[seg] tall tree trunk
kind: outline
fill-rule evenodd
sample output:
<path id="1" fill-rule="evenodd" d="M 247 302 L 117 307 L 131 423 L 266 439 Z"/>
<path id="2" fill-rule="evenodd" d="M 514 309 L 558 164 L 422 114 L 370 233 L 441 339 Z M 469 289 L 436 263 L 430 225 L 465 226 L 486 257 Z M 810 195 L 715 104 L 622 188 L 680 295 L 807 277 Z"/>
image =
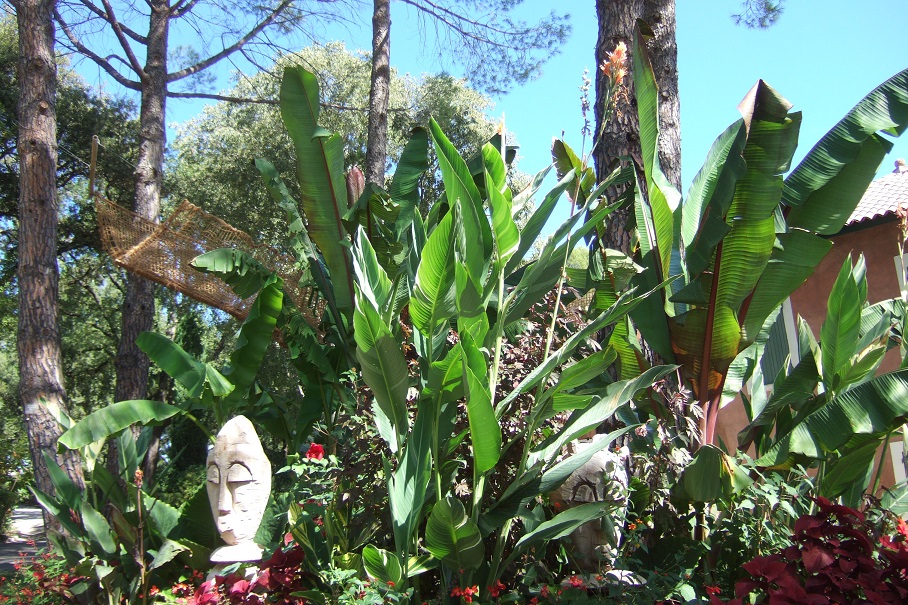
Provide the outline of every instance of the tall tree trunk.
<path id="1" fill-rule="evenodd" d="M 144 71 L 140 118 L 139 152 L 135 178 L 135 190 L 134 211 L 142 217 L 155 222 L 159 221 L 164 153 L 166 138 L 165 124 L 166 80 L 166 53 L 168 21 L 165 2 L 152 2 L 151 25 L 148 37 L 148 54 Z M 123 311 L 123 328 L 116 361 L 117 373 L 116 400 L 142 399 L 146 397 L 149 366 L 149 358 L 136 346 L 135 341 L 140 333 L 151 329 L 154 315 L 154 294 L 151 282 L 130 273 Z"/>
<path id="2" fill-rule="evenodd" d="M 151 11 L 146 63 L 144 68 L 140 112 L 139 152 L 135 177 L 134 211 L 144 218 L 158 223 L 160 213 L 164 155 L 166 140 L 165 110 L 167 90 L 167 46 L 169 21 L 168 14 L 169 8 L 166 1 L 156 0 L 151 3 Z M 122 316 L 122 331 L 115 364 L 116 368 L 115 401 L 146 399 L 150 361 L 136 344 L 136 339 L 141 333 L 152 329 L 155 309 L 153 283 L 130 272 L 128 278 Z M 115 445 L 112 441 L 109 451 L 108 467 L 118 477 Z"/>
<path id="3" fill-rule="evenodd" d="M 680 189 L 681 178 L 680 127 L 680 107 L 678 89 L 675 0 L 596 0 L 599 33 L 596 50 L 597 65 L 606 59 L 606 53 L 613 51 L 622 40 L 628 47 L 628 66 L 632 63 L 633 37 L 637 19 L 642 19 L 653 29 L 654 37 L 647 45 L 659 89 L 659 108 L 660 122 L 659 157 L 662 168 L 671 183 Z M 621 155 L 631 156 L 639 165 L 642 160 L 641 156 L 636 98 L 632 78 L 626 78 L 627 95 L 620 97 L 614 115 L 604 128 L 602 139 L 594 151 L 597 176 L 601 181 L 610 171 L 610 166 Z M 627 209 L 611 214 L 603 239 L 607 247 L 629 252 L 630 238 L 626 225 L 631 210 Z M 608 98 L 604 98 L 606 81 L 605 76 L 597 70 L 596 86 L 597 94 L 595 108 L 598 133 L 602 127 L 601 123 Z"/>
<path id="4" fill-rule="evenodd" d="M 65 394 L 61 366 L 60 334 L 57 319 L 58 285 L 59 278 L 56 253 L 58 210 L 56 186 L 56 167 L 57 161 L 55 104 L 56 72 L 52 15 L 55 0 L 20 0 L 16 5 L 19 39 L 19 70 L 20 95 L 18 108 L 19 130 L 18 148 L 20 175 L 18 284 L 19 288 L 18 355 L 20 379 L 19 388 L 37 488 L 50 494 L 55 493 L 42 453 L 52 454 L 75 484 L 83 486 L 80 460 L 72 450 L 63 455 L 55 454 L 61 429 L 52 412 L 65 410 Z M 45 512 L 45 526 L 54 529 L 60 528 Z"/>
<path id="5" fill-rule="evenodd" d="M 385 175 L 385 165 L 387 154 L 388 115 L 390 92 L 390 0 L 374 0 L 373 25 L 373 49 L 368 123 L 368 133 L 366 160 L 366 176 L 367 182 L 383 186 Z"/>

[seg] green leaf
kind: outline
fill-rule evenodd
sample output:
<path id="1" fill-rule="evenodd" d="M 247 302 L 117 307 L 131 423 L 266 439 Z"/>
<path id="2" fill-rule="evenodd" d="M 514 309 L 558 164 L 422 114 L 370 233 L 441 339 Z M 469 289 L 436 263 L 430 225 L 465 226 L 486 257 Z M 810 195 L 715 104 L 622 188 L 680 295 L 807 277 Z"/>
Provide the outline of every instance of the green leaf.
<path id="1" fill-rule="evenodd" d="M 875 133 L 902 134 L 908 125 L 908 68 L 897 74 L 872 91 L 817 143 L 785 181 L 782 201 L 793 208 L 787 218 L 789 227 L 795 227 L 830 235 L 838 232 L 852 212 L 872 179 L 891 144 Z"/>
<path id="2" fill-rule="evenodd" d="M 537 462 L 512 482 L 501 496 L 479 520 L 483 527 L 493 519 L 501 523 L 518 515 L 520 510 L 530 499 L 542 494 L 548 494 L 558 489 L 572 473 L 588 462 L 597 453 L 606 448 L 618 438 L 633 430 L 635 426 L 620 428 L 605 435 L 601 435 L 594 444 L 581 450 L 580 452 L 570 455 L 547 470 L 541 471 L 544 465 L 550 463 L 543 460 Z"/>
<path id="3" fill-rule="evenodd" d="M 879 376 L 838 394 L 820 408 L 807 416 L 788 433 L 777 437 L 776 441 L 755 464 L 776 468 L 788 468 L 800 457 L 816 460 L 825 458 L 829 453 L 862 445 L 869 439 L 877 439 L 901 425 L 908 417 L 908 370 L 900 370 Z"/>
<path id="4" fill-rule="evenodd" d="M 364 547 L 362 556 L 363 564 L 368 575 L 372 578 L 386 585 L 390 582 L 399 590 L 404 588 L 402 567 L 399 559 L 396 554 L 392 553 L 369 544 Z"/>
<path id="5" fill-rule="evenodd" d="M 428 485 L 431 478 L 432 450 L 432 426 L 437 420 L 436 416 L 426 413 L 426 408 L 421 408 L 417 415 L 412 432 L 408 438 L 397 468 L 388 475 L 388 492 L 395 543 L 399 553 L 406 553 L 422 518 L 423 505 L 426 499 Z"/>
<path id="6" fill-rule="evenodd" d="M 266 267 L 246 251 L 232 248 L 221 248 L 200 255 L 194 258 L 191 263 L 194 268 L 202 272 L 216 275 L 231 287 L 234 292 L 241 298 L 246 299 L 258 293 L 272 274 L 271 270 Z"/>
<path id="7" fill-rule="evenodd" d="M 514 271 L 538 238 L 541 232 L 555 208 L 563 193 L 569 188 L 573 181 L 573 171 L 563 177 L 545 196 L 542 201 L 535 209 L 520 233 L 520 241 L 516 252 L 506 266 L 505 275 L 509 275 Z M 534 186 L 538 190 L 541 180 L 537 186 L 536 179 L 548 173 L 550 167 L 538 175 L 530 187 Z M 515 202 L 530 192 L 521 192 L 515 199 Z"/>
<path id="8" fill-rule="evenodd" d="M 512 556 L 525 551 L 531 547 L 542 545 L 553 540 L 557 540 L 566 536 L 585 523 L 606 516 L 616 504 L 609 502 L 593 502 L 573 507 L 557 515 L 551 519 L 541 524 L 534 530 L 522 536 L 515 546 Z"/>
<path id="9" fill-rule="evenodd" d="M 822 370 L 823 381 L 827 391 L 838 391 L 841 386 L 841 375 L 847 372 L 852 363 L 852 359 L 859 336 L 862 301 L 856 279 L 853 273 L 850 253 L 845 260 L 830 293 L 827 305 L 827 313 L 820 334 Z"/>
<path id="10" fill-rule="evenodd" d="M 565 423 L 562 429 L 537 445 L 532 451 L 528 459 L 528 467 L 541 460 L 548 464 L 558 455 L 565 444 L 579 437 L 612 416 L 617 409 L 633 398 L 638 391 L 649 388 L 656 382 L 676 370 L 678 366 L 656 366 L 644 372 L 635 379 L 616 382 L 608 385 L 602 394 L 595 399 L 591 405 L 581 410 L 574 411 Z"/>
<path id="11" fill-rule="evenodd" d="M 281 116 L 294 144 L 297 157 L 301 201 L 311 239 L 318 247 L 330 272 L 337 307 L 345 314 L 353 312 L 354 294 L 349 253 L 345 244 L 348 240 L 341 218 L 348 208 L 344 168 L 343 140 L 336 134 L 330 135 L 317 125 L 320 110 L 318 82 L 315 75 L 302 68 L 285 68 L 280 92 Z"/>
<path id="12" fill-rule="evenodd" d="M 425 337 L 431 337 L 456 312 L 454 286 L 455 277 L 454 262 L 453 213 L 449 211 L 430 235 L 422 252 L 410 301 L 410 315 L 414 325 Z"/>
<path id="13" fill-rule="evenodd" d="M 79 510 L 82 502 L 82 489 L 64 472 L 50 452 L 46 451 L 41 451 L 46 466 L 57 497 L 61 503 L 75 510 Z"/>
<path id="14" fill-rule="evenodd" d="M 549 293 L 561 277 L 565 258 L 584 237 L 598 227 L 605 218 L 618 207 L 617 203 L 609 206 L 603 206 L 591 214 L 587 213 L 588 207 L 579 210 L 561 225 L 543 247 L 538 259 L 526 268 L 512 295 L 507 298 L 510 300 L 504 320 L 505 326 L 521 318 L 530 307 Z M 588 217 L 582 226 L 573 231 L 574 226 L 583 217 Z"/>
<path id="15" fill-rule="evenodd" d="M 385 322 L 390 324 L 392 320 L 394 289 L 391 281 L 385 271 L 379 263 L 374 249 L 364 230 L 359 228 L 356 235 L 356 245 L 353 249 L 354 264 L 353 265 L 359 292 L 380 314 Z"/>
<path id="16" fill-rule="evenodd" d="M 83 524 L 87 532 L 92 545 L 92 549 L 99 557 L 102 553 L 109 558 L 117 554 L 119 550 L 107 521 L 102 515 L 87 503 L 83 503 L 81 510 L 81 515 Z"/>
<path id="17" fill-rule="evenodd" d="M 825 498 L 834 499 L 852 489 L 862 494 L 867 490 L 872 472 L 876 453 L 880 448 L 880 439 L 873 439 L 843 456 L 828 464 L 819 487 L 819 494 Z M 847 504 L 852 507 L 855 504 Z"/>
<path id="18" fill-rule="evenodd" d="M 468 518 L 461 501 L 449 496 L 434 505 L 426 526 L 425 547 L 436 558 L 441 560 L 455 570 L 476 570 L 484 561 L 484 548 L 479 528 Z"/>
<path id="19" fill-rule="evenodd" d="M 501 430 L 492 405 L 487 373 L 488 363 L 469 333 L 461 333 L 461 345 L 463 353 L 463 378 L 465 386 L 467 412 L 473 448 L 474 464 L 478 473 L 484 473 L 492 469 L 497 463 L 501 454 Z"/>
<path id="20" fill-rule="evenodd" d="M 681 241 L 687 251 L 685 257 L 688 270 L 691 274 L 698 274 L 707 268 L 717 245 L 730 229 L 725 220 L 734 195 L 735 185 L 747 170 L 742 156 L 747 134 L 743 119 L 731 125 L 713 144 L 702 167 L 694 179 L 682 209 Z"/>
<path id="21" fill-rule="evenodd" d="M 206 384 L 211 388 L 212 394 L 216 397 L 221 397 L 227 395 L 234 389 L 233 384 L 212 366 L 198 361 L 188 354 L 178 345 L 165 336 L 152 332 L 143 332 L 136 340 L 136 344 L 145 354 L 178 383 L 187 389 L 191 398 L 196 399 L 201 398 Z"/>
<path id="22" fill-rule="evenodd" d="M 171 533 L 176 529 L 180 521 L 180 511 L 163 501 L 152 497 L 143 493 L 143 503 L 149 516 L 153 522 L 152 526 L 154 531 L 160 536 L 166 538 L 171 537 Z"/>
<path id="23" fill-rule="evenodd" d="M 658 154 L 659 122 L 658 112 L 659 94 L 655 76 L 649 57 L 638 30 L 634 35 L 633 64 L 632 71 L 638 104 L 639 129 L 642 155 L 648 195 L 648 209 L 652 222 L 652 244 L 658 257 L 659 279 L 666 279 L 669 275 L 674 237 L 674 212 L 681 200 L 681 196 L 661 170 Z"/>
<path id="24" fill-rule="evenodd" d="M 373 391 L 377 409 L 390 425 L 392 433 L 382 435 L 387 441 L 392 451 L 397 451 L 407 432 L 409 424 L 407 413 L 406 399 L 409 379 L 406 361 L 401 346 L 401 341 L 393 336 L 390 329 L 370 302 L 360 294 L 357 298 L 357 304 L 354 316 L 354 336 L 358 347 L 356 355 L 362 366 L 363 379 Z"/>
<path id="25" fill-rule="evenodd" d="M 109 406 L 96 410 L 81 420 L 63 434 L 59 440 L 60 444 L 70 449 L 76 449 L 111 436 L 134 424 L 150 424 L 159 423 L 179 413 L 181 409 L 161 402 L 144 400 L 129 400 L 115 403 Z"/>
<path id="26" fill-rule="evenodd" d="M 908 482 L 903 481 L 885 491 L 880 500 L 881 507 L 890 511 L 897 515 L 901 516 L 908 512 Z"/>
<path id="27" fill-rule="evenodd" d="M 428 145 L 428 133 L 425 128 L 417 127 L 411 131 L 410 137 L 400 157 L 391 183 L 389 192 L 392 200 L 400 205 L 400 212 L 394 226 L 396 238 L 399 240 L 409 229 L 418 207 L 419 199 L 418 183 L 420 179 L 429 166 Z"/>
<path id="28" fill-rule="evenodd" d="M 520 239 L 520 234 L 512 215 L 511 194 L 505 180 L 506 171 L 499 152 L 487 143 L 482 150 L 484 159 L 486 191 L 492 216 L 492 223 L 497 253 L 496 260 L 499 272 L 503 272 L 506 265 L 510 259 L 517 251 Z"/>
<path id="29" fill-rule="evenodd" d="M 154 570 L 172 561 L 182 552 L 187 552 L 191 551 L 188 547 L 173 540 L 165 540 L 155 555 L 151 564 L 148 570 Z"/>
<path id="30" fill-rule="evenodd" d="M 768 262 L 754 289 L 743 325 L 743 344 L 747 345 L 755 339 L 760 332 L 767 317 L 776 310 L 783 301 L 812 275 L 816 267 L 832 246 L 832 241 L 798 229 L 794 229 L 787 233 L 779 233 Z"/>
<path id="31" fill-rule="evenodd" d="M 725 454 L 715 446 L 707 444 L 700 447 L 694 455 L 693 459 L 684 470 L 680 484 L 686 494 L 695 502 L 711 502 L 721 498 L 726 498 L 747 486 L 752 482 L 743 470 L 739 469 L 733 459 Z"/>
<path id="32" fill-rule="evenodd" d="M 259 158 L 254 161 L 272 198 L 282 209 L 285 213 L 292 246 L 297 256 L 298 263 L 306 265 L 315 282 L 318 287 L 320 296 L 324 299 L 337 327 L 343 332 L 343 321 L 341 313 L 337 306 L 333 288 L 330 283 L 327 270 L 322 259 L 310 238 L 304 220 L 300 214 L 298 202 L 294 199 L 274 166 L 266 160 Z"/>
<path id="33" fill-rule="evenodd" d="M 488 259 L 492 258 L 493 244 L 492 233 L 483 209 L 479 191 L 465 162 L 434 119 L 430 119 L 430 132 L 445 187 L 445 194 L 452 207 L 459 201 L 462 206 L 466 234 L 472 240 L 464 243 L 466 258 L 472 275 L 477 276 L 488 267 Z"/>
<path id="34" fill-rule="evenodd" d="M 608 309 L 604 311 L 578 332 L 567 339 L 561 347 L 547 358 L 524 378 L 513 391 L 496 406 L 496 412 L 500 416 L 507 405 L 520 395 L 527 392 L 534 387 L 541 381 L 546 380 L 554 369 L 567 361 L 577 347 L 584 343 L 596 332 L 624 317 L 647 297 L 665 287 L 667 281 L 639 297 L 633 298 L 631 292 L 625 293 Z"/>
<path id="35" fill-rule="evenodd" d="M 283 307 L 283 293 L 279 282 L 267 285 L 258 295 L 241 327 L 235 348 L 230 358 L 229 380 L 233 383 L 234 387 L 228 400 L 242 400 L 254 382 L 265 355 L 272 342 L 278 318 Z"/>
<path id="36" fill-rule="evenodd" d="M 42 491 L 36 487 L 30 485 L 28 487 L 41 507 L 58 520 L 63 527 L 70 535 L 77 536 L 84 536 L 84 529 L 77 522 L 73 521 L 71 514 L 71 509 L 67 508 L 58 500 Z"/>

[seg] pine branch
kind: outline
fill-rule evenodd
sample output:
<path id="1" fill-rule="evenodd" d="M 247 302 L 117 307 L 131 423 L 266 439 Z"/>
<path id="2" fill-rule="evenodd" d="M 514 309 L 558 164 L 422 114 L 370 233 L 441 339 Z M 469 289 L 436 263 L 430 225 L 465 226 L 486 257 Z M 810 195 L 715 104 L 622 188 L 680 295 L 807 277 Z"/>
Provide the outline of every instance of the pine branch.
<path id="1" fill-rule="evenodd" d="M 132 90 L 141 90 L 141 86 L 140 82 L 128 79 L 117 71 L 106 58 L 101 57 L 83 44 L 79 40 L 72 31 L 68 24 L 64 21 L 58 10 L 54 8 L 54 18 L 59 24 L 67 39 L 74 49 L 91 60 L 122 86 Z"/>
<path id="2" fill-rule="evenodd" d="M 120 26 L 124 34 L 125 34 L 137 42 L 144 45 L 147 44 L 147 38 L 121 23 Z M 80 4 L 81 4 L 91 12 L 106 21 L 108 20 L 105 12 L 96 6 L 89 0 L 78 0 Z"/>
<path id="3" fill-rule="evenodd" d="M 238 40 L 232 45 L 213 55 L 191 66 L 167 75 L 167 82 L 172 82 L 189 76 L 205 69 L 244 47 L 248 42 L 254 38 L 264 29 L 269 25 L 285 10 L 292 4 L 292 0 L 282 0 L 268 16 L 251 29 L 248 33 Z"/>
<path id="4" fill-rule="evenodd" d="M 138 75 L 141 80 L 145 75 L 144 70 L 134 53 L 127 39 L 121 24 L 115 15 L 112 6 L 108 0 L 102 0 L 106 15 L 104 19 L 112 28 L 118 41 L 126 56 L 132 69 Z"/>

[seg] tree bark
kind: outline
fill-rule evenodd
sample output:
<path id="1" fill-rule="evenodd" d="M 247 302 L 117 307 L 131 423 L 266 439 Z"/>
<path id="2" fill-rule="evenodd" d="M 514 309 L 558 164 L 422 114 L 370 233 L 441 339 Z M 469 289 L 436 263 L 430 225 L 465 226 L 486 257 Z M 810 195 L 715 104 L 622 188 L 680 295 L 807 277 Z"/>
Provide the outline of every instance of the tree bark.
<path id="1" fill-rule="evenodd" d="M 388 114 L 390 91 L 390 0 L 374 0 L 373 25 L 373 46 L 371 81 L 367 132 L 366 173 L 367 182 L 384 186 L 387 151 Z"/>
<path id="2" fill-rule="evenodd" d="M 142 85 L 140 114 L 139 150 L 135 175 L 134 211 L 139 215 L 154 222 L 159 222 L 166 136 L 167 55 L 169 20 L 169 6 L 166 0 L 153 0 L 147 42 L 146 64 L 141 75 Z M 115 363 L 116 371 L 115 401 L 146 399 L 147 395 L 150 360 L 135 343 L 140 333 L 152 330 L 155 310 L 153 282 L 129 272 L 122 314 L 122 330 Z M 120 476 L 116 442 L 109 441 L 107 468 L 115 478 Z M 133 427 L 134 436 L 138 435 L 138 427 Z"/>
<path id="3" fill-rule="evenodd" d="M 142 217 L 155 222 L 159 221 L 164 155 L 166 141 L 165 112 L 167 89 L 167 53 L 169 18 L 169 7 L 166 1 L 156 0 L 151 3 L 150 25 L 147 40 L 147 57 L 142 76 L 142 94 L 140 110 L 139 154 L 135 174 L 135 190 L 134 211 Z M 117 378 L 115 396 L 116 401 L 146 398 L 150 360 L 134 343 L 141 332 L 152 330 L 154 314 L 154 290 L 151 281 L 129 273 L 124 304 L 122 332 L 116 359 Z"/>
<path id="4" fill-rule="evenodd" d="M 596 51 L 597 65 L 607 58 L 606 53 L 613 51 L 622 40 L 628 47 L 628 66 L 632 65 L 633 37 L 637 19 L 646 21 L 655 34 L 647 46 L 659 89 L 659 111 L 660 123 L 659 156 L 662 169 L 670 182 L 680 189 L 681 180 L 680 125 L 680 107 L 678 89 L 675 0 L 597 0 L 596 6 L 599 29 Z M 626 79 L 627 95 L 619 97 L 613 116 L 604 127 L 602 137 L 593 154 L 598 179 L 604 179 L 620 156 L 630 156 L 639 166 L 642 162 L 636 99 L 632 74 Z M 604 246 L 629 253 L 631 239 L 626 227 L 631 210 L 623 209 L 612 214 L 603 236 Z M 604 98 L 607 80 L 601 71 L 597 70 L 595 111 L 597 133 L 603 128 L 602 121 L 608 99 Z"/>
<path id="5" fill-rule="evenodd" d="M 20 96 L 18 105 L 19 135 L 18 145 L 20 177 L 19 220 L 19 317 L 17 342 L 20 379 L 19 389 L 37 487 L 48 494 L 55 493 L 43 455 L 44 451 L 51 454 L 75 483 L 81 487 L 83 483 L 80 460 L 74 451 L 56 455 L 57 441 L 63 430 L 53 413 L 65 410 L 65 390 L 62 377 L 60 337 L 57 319 L 58 285 L 59 278 L 56 254 L 58 207 L 56 192 L 56 168 L 57 160 L 55 103 L 56 85 L 56 68 L 54 53 L 53 0 L 20 0 L 16 6 L 19 37 L 19 68 Z M 60 527 L 45 512 L 45 526 L 52 530 Z"/>

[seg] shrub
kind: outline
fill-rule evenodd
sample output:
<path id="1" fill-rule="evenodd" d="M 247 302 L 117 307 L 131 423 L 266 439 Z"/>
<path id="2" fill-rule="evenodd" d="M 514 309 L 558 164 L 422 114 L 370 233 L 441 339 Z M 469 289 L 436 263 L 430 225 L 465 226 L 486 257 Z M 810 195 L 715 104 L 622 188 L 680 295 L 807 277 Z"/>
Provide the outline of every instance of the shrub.
<path id="1" fill-rule="evenodd" d="M 726 602 L 713 595 L 711 604 L 742 605 L 746 602 L 776 604 L 801 603 L 813 605 L 872 603 L 876 605 L 905 603 L 908 598 L 908 525 L 898 518 L 895 535 L 882 534 L 877 524 L 868 521 L 864 514 L 852 508 L 835 504 L 822 497 L 814 500 L 818 509 L 817 514 L 801 516 L 796 523 L 792 545 L 777 553 L 755 558 L 743 566 L 753 577 L 737 581 L 735 589 L 736 598 Z"/>

